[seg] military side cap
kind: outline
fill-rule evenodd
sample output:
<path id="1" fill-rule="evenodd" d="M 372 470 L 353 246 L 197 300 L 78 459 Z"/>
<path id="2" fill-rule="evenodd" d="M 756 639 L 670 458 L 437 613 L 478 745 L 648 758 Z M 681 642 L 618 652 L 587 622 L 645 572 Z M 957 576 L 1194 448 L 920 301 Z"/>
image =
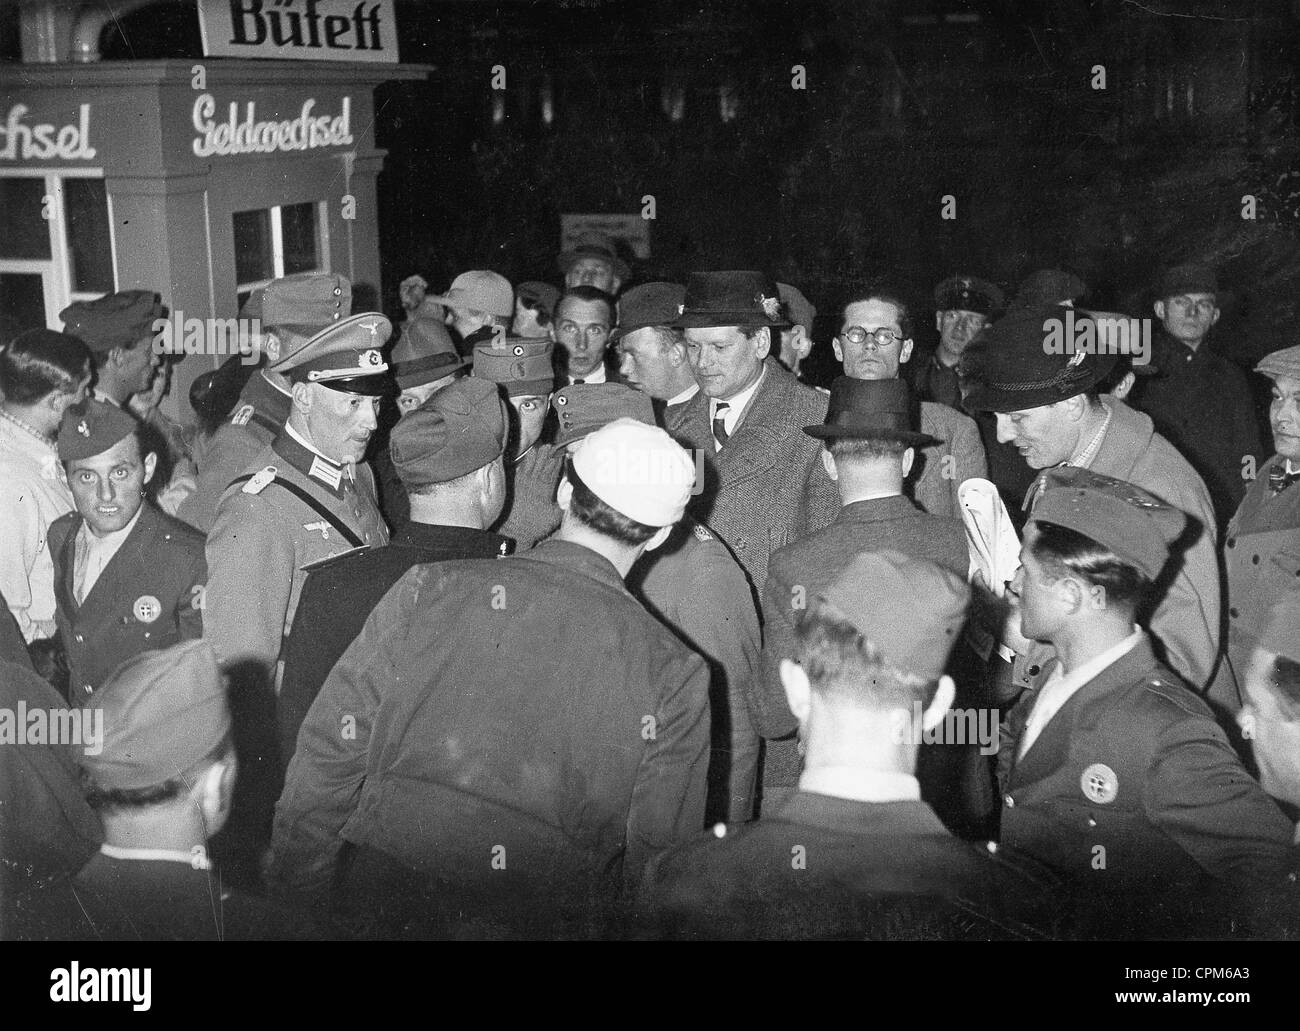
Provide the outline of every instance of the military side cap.
<path id="1" fill-rule="evenodd" d="M 652 426 L 656 424 L 652 403 L 649 396 L 624 384 L 606 382 L 602 384 L 576 384 L 565 386 L 555 393 L 551 403 L 557 415 L 559 427 L 555 442 L 557 446 L 562 446 L 586 436 L 616 419 L 627 417 Z"/>
<path id="2" fill-rule="evenodd" d="M 1260 647 L 1271 653 L 1285 657 L 1300 664 L 1300 591 L 1291 590 L 1284 593 L 1271 607 L 1258 643 Z"/>
<path id="3" fill-rule="evenodd" d="M 553 342 L 548 339 L 538 339 L 507 337 L 500 346 L 482 344 L 475 347 L 472 376 L 501 384 L 505 389 L 508 396 L 547 395 L 554 389 Z"/>
<path id="4" fill-rule="evenodd" d="M 593 258 L 607 262 L 611 267 L 615 276 L 621 280 L 626 279 L 630 271 L 626 263 L 618 254 L 616 245 L 612 238 L 599 232 L 590 231 L 580 234 L 572 249 L 563 252 L 558 256 L 557 263 L 560 272 L 566 274 L 573 264 L 585 258 Z"/>
<path id="5" fill-rule="evenodd" d="M 1148 579 L 1155 580 L 1168 560 L 1170 546 L 1183 534 L 1187 517 L 1180 511 L 1131 483 L 1078 467 L 1064 466 L 1045 472 L 1045 489 L 1034 506 L 1030 518 L 1033 522 L 1048 522 L 1066 527 L 1106 547 L 1127 563 L 1139 569 Z"/>
<path id="6" fill-rule="evenodd" d="M 64 332 L 80 338 L 94 353 L 105 353 L 116 347 L 130 347 L 143 338 L 155 336 L 154 321 L 166 317 L 166 309 L 155 292 L 140 290 L 130 290 L 106 295 L 95 300 L 75 302 L 60 313 L 60 318 L 64 323 Z"/>
<path id="7" fill-rule="evenodd" d="M 115 405 L 91 398 L 65 410 L 57 435 L 57 448 L 59 460 L 66 461 L 89 458 L 101 454 L 135 431 L 138 425 L 137 418 Z"/>
<path id="8" fill-rule="evenodd" d="M 886 666 L 933 682 L 941 675 L 966 619 L 970 590 L 964 579 L 932 562 L 915 558 L 890 550 L 857 554 L 820 596 L 882 652 Z"/>
<path id="9" fill-rule="evenodd" d="M 817 314 L 816 309 L 803 293 L 796 287 L 792 285 L 778 282 L 776 285 L 778 293 L 785 307 L 789 320 L 792 324 L 804 326 L 810 332 Z"/>
<path id="10" fill-rule="evenodd" d="M 1062 307 L 1049 305 L 1015 309 L 982 330 L 966 348 L 958 366 L 964 403 L 969 409 L 999 412 L 1022 411 L 1051 404 L 1087 391 L 1106 378 L 1115 367 L 1115 354 L 1096 354 L 1083 350 L 1070 354 L 1064 345 L 1066 333 Z M 1079 311 L 1073 315 L 1077 339 L 1079 324 L 1089 316 Z"/>
<path id="11" fill-rule="evenodd" d="M 647 526 L 660 527 L 674 524 L 683 516 L 695 479 L 695 467 L 689 455 L 660 428 L 629 418 L 620 418 L 585 436 L 570 458 L 573 472 L 599 499 L 628 518 Z"/>
<path id="12" fill-rule="evenodd" d="M 389 354 L 389 363 L 398 386 L 403 389 L 427 384 L 443 378 L 466 366 L 468 362 L 459 355 L 444 323 L 430 318 L 416 317 L 403 324 L 401 337 Z"/>
<path id="13" fill-rule="evenodd" d="M 866 380 L 840 375 L 832 385 L 824 424 L 804 427 L 804 432 L 821 440 L 854 439 L 894 440 L 910 447 L 933 446 L 941 441 L 920 431 L 920 409 L 905 380 L 897 379 Z"/>
<path id="14" fill-rule="evenodd" d="M 291 382 L 316 384 L 340 391 L 376 397 L 390 391 L 390 379 L 384 375 L 389 369 L 381 350 L 391 334 L 391 322 L 380 313 L 362 313 L 341 321 L 313 337 L 310 342 L 287 361 L 281 361 L 275 368 L 287 376 Z"/>
<path id="15" fill-rule="evenodd" d="M 768 327 L 773 329 L 788 328 L 789 324 L 783 317 L 779 292 L 774 284 L 761 272 L 749 270 L 693 272 L 688 279 L 679 316 L 672 322 L 675 328 L 704 328 L 733 326 L 750 329 Z"/>
<path id="16" fill-rule="evenodd" d="M 622 295 L 618 302 L 618 324 L 611 334 L 612 340 L 641 329 L 654 326 L 671 327 L 679 316 L 685 295 L 685 287 L 671 282 L 656 281 L 635 286 Z"/>
<path id="17" fill-rule="evenodd" d="M 394 466 L 404 485 L 411 490 L 435 483 L 444 483 L 468 474 L 492 462 L 504 452 L 509 428 L 507 405 L 495 383 L 466 377 L 437 392 L 419 408 L 403 416 L 391 432 L 390 451 Z"/>
<path id="18" fill-rule="evenodd" d="M 464 310 L 476 310 L 509 319 L 514 313 L 514 290 L 509 280 L 495 272 L 484 270 L 471 270 L 457 276 L 444 294 L 433 296 L 432 300 L 448 308 Z"/>
<path id="19" fill-rule="evenodd" d="M 1255 367 L 1255 371 L 1271 378 L 1284 377 L 1300 380 L 1300 345 L 1268 353 Z"/>
<path id="20" fill-rule="evenodd" d="M 347 318 L 351 312 L 351 284 L 347 278 L 335 273 L 311 272 L 283 277 L 273 281 L 251 296 L 245 306 L 250 315 L 241 310 L 241 318 L 259 318 L 263 332 L 272 331 L 280 343 L 279 353 L 269 367 L 277 371 L 284 371 L 288 364 L 316 335 Z"/>
<path id="21" fill-rule="evenodd" d="M 939 311 L 964 311 L 986 315 L 991 315 L 1004 305 L 1004 295 L 997 286 L 977 277 L 962 275 L 955 275 L 938 284 L 934 290 L 935 307 Z"/>
<path id="22" fill-rule="evenodd" d="M 103 714 L 103 741 L 99 754 L 79 756 L 78 761 L 102 789 L 134 790 L 158 786 L 181 776 L 212 755 L 231 733 L 231 717 L 225 688 L 211 644 L 193 639 L 166 649 L 142 652 L 117 667 L 94 697 Z"/>
<path id="23" fill-rule="evenodd" d="M 1162 299 L 1188 294 L 1217 294 L 1219 290 L 1217 275 L 1213 267 L 1197 264 L 1183 264 L 1166 269 L 1162 274 L 1157 284 L 1157 298 Z"/>
<path id="24" fill-rule="evenodd" d="M 528 281 L 519 284 L 516 288 L 516 295 L 521 304 L 527 307 L 543 311 L 548 317 L 553 316 L 555 307 L 561 297 L 561 291 L 551 284 L 537 281 Z"/>
<path id="25" fill-rule="evenodd" d="M 1014 308 L 1070 304 L 1086 296 L 1089 290 L 1088 284 L 1078 276 L 1064 270 L 1049 269 L 1035 271 L 1022 282 L 1012 304 Z"/>

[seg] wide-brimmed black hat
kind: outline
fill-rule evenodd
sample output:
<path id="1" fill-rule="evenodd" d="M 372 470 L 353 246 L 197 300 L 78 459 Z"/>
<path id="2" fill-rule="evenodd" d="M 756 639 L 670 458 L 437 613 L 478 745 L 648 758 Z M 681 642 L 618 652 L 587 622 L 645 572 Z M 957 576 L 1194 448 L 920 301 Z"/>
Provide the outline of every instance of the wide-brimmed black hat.
<path id="1" fill-rule="evenodd" d="M 676 329 L 727 327 L 788 329 L 790 324 L 784 315 L 780 295 L 775 283 L 762 272 L 750 270 L 693 272 L 688 279 L 680 315 L 673 324 Z"/>
<path id="2" fill-rule="evenodd" d="M 1103 381 L 1115 367 L 1116 355 L 1073 350 L 1068 330 L 1090 319 L 1088 313 L 1049 304 L 1015 310 L 982 330 L 967 346 L 957 367 L 964 403 L 967 409 L 1007 413 L 1041 407 L 1081 394 Z"/>
<path id="3" fill-rule="evenodd" d="M 920 431 L 920 410 L 906 382 L 900 379 L 867 380 L 840 376 L 832 384 L 827 414 L 824 424 L 803 428 L 808 435 L 825 440 L 848 439 L 878 439 L 898 441 L 910 447 L 923 447 L 941 443 L 938 439 Z"/>

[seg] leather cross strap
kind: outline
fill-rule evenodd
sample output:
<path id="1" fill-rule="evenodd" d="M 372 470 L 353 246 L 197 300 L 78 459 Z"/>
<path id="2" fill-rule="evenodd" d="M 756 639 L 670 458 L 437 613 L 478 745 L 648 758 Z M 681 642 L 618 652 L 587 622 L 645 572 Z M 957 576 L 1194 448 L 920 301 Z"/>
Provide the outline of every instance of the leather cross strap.
<path id="1" fill-rule="evenodd" d="M 279 486 L 293 494 L 306 504 L 325 520 L 354 548 L 363 547 L 365 543 L 351 529 L 341 522 L 322 504 L 306 491 L 294 484 L 280 479 L 274 479 L 267 486 Z M 252 479 L 255 474 L 246 474 L 231 481 L 227 488 L 242 484 Z"/>

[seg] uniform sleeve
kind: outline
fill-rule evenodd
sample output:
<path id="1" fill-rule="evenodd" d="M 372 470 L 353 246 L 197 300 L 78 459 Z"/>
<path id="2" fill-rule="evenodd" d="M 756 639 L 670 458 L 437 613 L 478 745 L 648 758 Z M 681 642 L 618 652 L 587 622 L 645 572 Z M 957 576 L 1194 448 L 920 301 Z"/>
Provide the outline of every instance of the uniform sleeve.
<path id="1" fill-rule="evenodd" d="M 206 594 L 207 566 L 203 549 L 196 548 L 189 553 L 188 570 L 185 579 L 187 586 L 183 595 L 178 600 L 177 622 L 181 637 L 186 640 L 202 638 L 204 633 L 203 614 Z"/>
<path id="2" fill-rule="evenodd" d="M 285 788 L 276 807 L 272 839 L 270 877 L 276 892 L 317 906 L 327 902 L 343 843 L 340 832 L 356 810 L 365 779 L 372 730 L 385 686 L 394 682 L 397 674 L 390 657 L 400 651 L 400 643 L 407 635 L 423 578 L 418 568 L 406 574 L 373 611 L 359 635 L 336 664 L 310 708 L 300 728 L 296 749 L 287 771 Z"/>
<path id="3" fill-rule="evenodd" d="M 7 484 L 0 492 L 0 524 L 4 533 L 3 545 L 0 549 L 0 589 L 25 640 L 51 636 L 54 632 L 53 621 L 34 621 L 28 612 L 33 601 L 30 578 L 35 563 L 40 535 L 39 514 L 36 499 L 19 484 Z"/>
<path id="4" fill-rule="evenodd" d="M 652 739 L 647 744 L 632 791 L 626 826 L 625 885 L 634 892 L 649 856 L 697 835 L 703 829 L 710 739 L 709 678 L 707 667 L 699 656 L 683 648 L 654 678 L 664 685 Z M 631 731 L 644 734 L 644 725 Z"/>
<path id="5" fill-rule="evenodd" d="M 276 509 L 268 499 L 237 491 L 222 500 L 206 546 L 208 581 L 203 610 L 203 636 L 210 642 L 222 664 L 257 663 L 270 674 L 279 652 L 291 593 L 295 561 L 294 540 L 278 523 Z"/>
<path id="6" fill-rule="evenodd" d="M 763 641 L 760 674 L 753 680 L 749 695 L 750 711 L 755 727 L 763 737 L 770 739 L 785 737 L 797 729 L 797 723 L 788 706 L 779 674 L 781 658 L 793 658 L 795 653 L 795 625 L 798 612 L 795 605 L 806 604 L 807 591 L 800 585 L 788 584 L 775 568 L 770 568 L 763 592 Z"/>
<path id="7" fill-rule="evenodd" d="M 1160 735 L 1149 781 L 1146 816 L 1212 876 L 1234 885 L 1275 882 L 1281 876 L 1291 856 L 1293 825 L 1254 779 L 1250 777 L 1218 728 L 1207 720 L 1179 720 Z"/>
<path id="8" fill-rule="evenodd" d="M 971 478 L 988 478 L 987 461 L 983 445 L 975 422 L 967 417 L 956 421 L 955 431 L 950 446 L 955 468 L 955 474 L 951 484 L 955 503 L 957 490 L 964 481 Z M 954 510 L 960 514 L 960 507 L 954 504 Z"/>
<path id="9" fill-rule="evenodd" d="M 1211 683 L 1218 656 L 1220 634 L 1221 586 L 1214 517 L 1208 494 L 1198 478 L 1195 485 L 1200 491 L 1188 491 L 1183 497 L 1163 499 L 1197 518 L 1202 528 L 1199 538 L 1182 553 L 1180 567 L 1152 616 L 1150 630 L 1165 647 L 1167 662 L 1202 694 Z"/>

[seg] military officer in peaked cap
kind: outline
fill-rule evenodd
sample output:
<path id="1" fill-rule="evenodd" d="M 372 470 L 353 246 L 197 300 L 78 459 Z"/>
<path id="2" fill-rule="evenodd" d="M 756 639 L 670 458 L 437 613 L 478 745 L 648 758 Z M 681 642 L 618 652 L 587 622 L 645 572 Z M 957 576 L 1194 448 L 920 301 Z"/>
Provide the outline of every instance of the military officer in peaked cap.
<path id="1" fill-rule="evenodd" d="M 1010 712 L 1000 749 L 1001 841 L 1046 863 L 1091 898 L 1110 896 L 1129 900 L 1125 906 L 1094 904 L 1081 932 L 1129 937 L 1186 930 L 1176 921 L 1196 918 L 1209 880 L 1243 886 L 1271 880 L 1287 862 L 1292 826 L 1244 768 L 1206 704 L 1154 656 L 1148 636 L 1135 621 L 1186 523 L 1186 515 L 1133 484 L 1081 468 L 1052 469 L 1026 530 L 1020 568 L 1011 587 L 1024 636 L 1053 644 L 1056 653 L 1043 686 L 1026 693 Z M 1146 922 L 1173 916 L 1172 928 Z"/>
<path id="2" fill-rule="evenodd" d="M 247 381 L 230 416 L 211 439 L 198 463 L 198 489 L 180 505 L 177 516 L 206 533 L 211 529 L 217 504 L 232 480 L 281 432 L 291 407 L 291 386 L 284 367 L 316 334 L 348 317 L 351 310 L 351 284 L 338 274 L 313 272 L 284 277 L 253 293 L 240 312 L 240 322 L 258 320 L 260 332 L 249 337 L 265 356 L 261 365 Z M 244 361 L 243 355 L 230 361 Z"/>
<path id="3" fill-rule="evenodd" d="M 127 412 L 111 404 L 92 399 L 66 410 L 56 442 L 76 508 L 51 524 L 49 539 L 55 574 L 56 615 L 69 666 L 71 703 L 84 706 L 117 666 L 139 652 L 166 648 L 182 640 L 202 637 L 202 595 L 206 574 L 203 536 L 188 525 L 161 512 L 143 494 L 156 468 L 157 456 L 145 447 L 141 424 Z"/>
<path id="4" fill-rule="evenodd" d="M 949 277 L 934 288 L 936 330 L 940 333 L 940 343 L 934 354 L 915 366 L 912 386 L 921 399 L 961 409 L 961 397 L 956 367 L 965 348 L 1003 305 L 1003 293 L 994 285 L 978 277 L 963 274 Z"/>

